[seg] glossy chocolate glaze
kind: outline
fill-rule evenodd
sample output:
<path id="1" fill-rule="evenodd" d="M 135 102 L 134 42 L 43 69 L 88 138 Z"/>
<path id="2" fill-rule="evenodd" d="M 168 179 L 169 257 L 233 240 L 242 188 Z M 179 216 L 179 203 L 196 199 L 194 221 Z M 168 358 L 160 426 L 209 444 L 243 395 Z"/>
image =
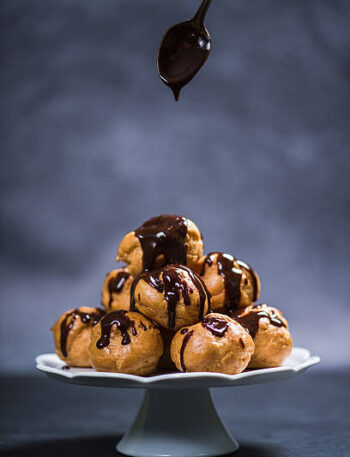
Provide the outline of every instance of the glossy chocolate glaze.
<path id="1" fill-rule="evenodd" d="M 188 274 L 191 282 L 197 291 L 200 299 L 199 314 L 199 319 L 203 318 L 206 299 L 210 307 L 210 295 L 204 283 L 198 275 L 188 268 L 182 265 L 177 264 L 173 264 L 167 266 L 160 270 L 156 270 L 151 272 L 140 275 L 133 283 L 131 289 L 131 295 L 130 310 L 136 311 L 135 300 L 134 296 L 136 285 L 139 280 L 143 280 L 159 292 L 164 294 L 164 298 L 167 302 L 168 306 L 168 328 L 174 330 L 176 318 L 176 307 L 182 295 L 185 306 L 190 306 L 191 302 L 190 294 L 193 294 L 193 289 L 186 278 L 182 277 L 181 272 L 184 271 Z"/>
<path id="2" fill-rule="evenodd" d="M 268 318 L 271 324 L 277 327 L 287 327 L 281 319 L 279 315 L 273 311 L 267 310 L 262 307 L 262 305 L 256 305 L 246 313 L 246 309 L 238 310 L 230 314 L 230 316 L 242 325 L 249 333 L 254 340 L 259 328 L 259 322 L 261 318 Z M 257 309 L 262 308 L 261 311 Z"/>
<path id="3" fill-rule="evenodd" d="M 142 321 L 140 321 L 140 325 L 143 330 L 143 331 L 147 331 L 147 328 Z"/>
<path id="4" fill-rule="evenodd" d="M 158 58 L 158 71 L 162 80 L 173 92 L 175 100 L 178 100 L 180 91 L 195 75 L 203 65 L 207 59 L 209 55 L 211 47 L 211 39 L 207 30 L 204 25 L 204 17 L 212 0 L 204 0 L 193 19 L 174 25 L 168 30 L 163 38 L 159 49 Z"/>
<path id="5" fill-rule="evenodd" d="M 202 277 L 205 273 L 206 266 L 211 267 L 213 263 L 212 256 L 212 255 L 216 253 L 210 253 L 206 255 L 203 263 L 202 266 L 200 274 Z"/>
<path id="6" fill-rule="evenodd" d="M 185 239 L 187 232 L 187 221 L 183 216 L 169 215 L 162 215 L 148 220 L 137 229 L 135 231 L 135 235 L 139 240 L 141 245 L 143 256 L 143 265 L 142 272 L 154 270 L 157 257 L 162 255 L 164 258 L 164 265 L 175 263 L 186 265 L 187 261 Z"/>
<path id="7" fill-rule="evenodd" d="M 251 266 L 245 262 L 244 262 L 240 260 L 236 260 L 238 265 L 243 268 L 250 273 L 251 279 L 252 277 L 253 287 L 253 295 L 252 302 L 254 302 L 257 300 L 258 290 L 258 281 L 257 276 L 255 272 Z"/>
<path id="8" fill-rule="evenodd" d="M 187 331 L 183 339 L 182 345 L 180 351 L 180 359 L 181 367 L 183 372 L 186 372 L 186 367 L 184 361 L 184 353 L 186 346 L 188 343 L 194 332 L 194 330 Z"/>
<path id="9" fill-rule="evenodd" d="M 212 267 L 213 263 L 213 256 L 217 254 L 217 273 L 223 277 L 225 292 L 224 306 L 229 311 L 236 309 L 239 306 L 241 298 L 241 291 L 240 289 L 243 272 L 242 267 L 249 272 L 253 283 L 253 296 L 252 300 L 253 302 L 257 299 L 258 287 L 257 277 L 253 269 L 246 263 L 236 259 L 231 255 L 219 252 L 214 252 L 207 254 L 203 263 L 201 272 L 201 276 L 205 275 L 206 266 Z"/>
<path id="10" fill-rule="evenodd" d="M 216 316 L 212 316 L 209 314 L 203 318 L 202 321 L 202 325 L 208 330 L 215 336 L 220 337 L 220 338 L 224 336 L 228 329 L 228 323 L 225 319 L 219 318 Z"/>
<path id="11" fill-rule="evenodd" d="M 119 271 L 116 276 L 113 276 L 109 279 L 108 284 L 109 299 L 108 306 L 110 308 L 113 301 L 113 294 L 119 294 L 122 290 L 126 281 L 129 278 L 130 274 L 124 271 Z"/>
<path id="12" fill-rule="evenodd" d="M 96 325 L 105 313 L 105 311 L 99 308 L 94 308 L 95 312 L 90 313 L 82 312 L 78 307 L 72 311 L 66 314 L 60 326 L 60 346 L 62 354 L 66 358 L 68 354 L 67 349 L 67 339 L 70 332 L 73 327 L 78 316 L 84 324 L 93 326 Z"/>
<path id="13" fill-rule="evenodd" d="M 130 343 L 131 339 L 129 333 L 130 328 L 133 335 L 136 336 L 137 332 L 133 321 L 127 316 L 127 311 L 123 310 L 117 310 L 119 311 L 114 311 L 107 314 L 102 318 L 100 322 L 101 328 L 101 338 L 97 341 L 96 346 L 99 350 L 109 345 L 110 341 L 110 336 L 113 325 L 116 325 L 122 336 L 122 340 L 121 344 L 126 345 Z"/>
<path id="14" fill-rule="evenodd" d="M 137 312 L 135 296 L 135 290 L 138 283 L 144 274 L 140 274 L 142 275 L 137 276 L 132 283 L 130 289 L 130 305 L 129 307 L 130 311 L 135 312 Z M 137 298 L 140 299 L 140 296 Z"/>

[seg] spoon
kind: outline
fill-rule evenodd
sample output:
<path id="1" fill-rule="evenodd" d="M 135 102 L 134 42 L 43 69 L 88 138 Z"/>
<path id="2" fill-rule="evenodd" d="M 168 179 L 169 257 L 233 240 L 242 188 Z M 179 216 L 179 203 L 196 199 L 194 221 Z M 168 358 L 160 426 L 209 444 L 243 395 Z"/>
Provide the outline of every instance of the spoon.
<path id="1" fill-rule="evenodd" d="M 203 0 L 195 16 L 190 20 L 175 25 L 168 29 L 161 42 L 158 54 L 158 71 L 161 79 L 173 92 L 175 100 L 178 101 L 181 88 L 190 81 L 203 65 L 208 58 L 211 48 L 211 38 L 204 24 L 204 19 L 208 9 L 212 0 Z"/>

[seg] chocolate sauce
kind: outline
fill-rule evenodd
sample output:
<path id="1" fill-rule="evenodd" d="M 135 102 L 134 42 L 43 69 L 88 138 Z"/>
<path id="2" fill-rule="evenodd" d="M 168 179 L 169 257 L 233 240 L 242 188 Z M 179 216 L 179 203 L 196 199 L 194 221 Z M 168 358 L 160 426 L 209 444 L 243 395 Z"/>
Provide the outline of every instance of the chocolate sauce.
<path id="1" fill-rule="evenodd" d="M 116 325 L 122 336 L 122 340 L 121 345 L 128 345 L 131 341 L 130 336 L 128 332 L 131 327 L 132 335 L 136 336 L 137 332 L 134 323 L 127 315 L 127 311 L 123 310 L 117 310 L 119 311 L 114 311 L 107 314 L 102 318 L 100 322 L 101 328 L 101 338 L 97 341 L 96 346 L 99 350 L 109 345 L 110 341 L 110 336 L 113 325 Z"/>
<path id="2" fill-rule="evenodd" d="M 203 65 L 209 56 L 211 48 L 211 38 L 204 24 L 205 15 L 212 0 L 204 0 L 193 19 L 174 25 L 168 30 L 163 38 L 159 49 L 158 58 L 158 71 L 161 79 L 173 92 L 175 100 L 178 100 L 180 91 L 195 75 Z"/>
<path id="3" fill-rule="evenodd" d="M 184 351 L 188 343 L 194 332 L 194 330 L 190 330 L 192 331 L 187 332 L 183 340 L 182 345 L 180 351 L 180 361 L 183 373 L 184 372 L 186 372 L 186 367 L 184 361 Z"/>
<path id="4" fill-rule="evenodd" d="M 134 312 L 138 311 L 137 310 L 135 302 L 135 290 L 137 285 L 139 281 L 142 277 L 144 275 L 140 274 L 142 275 L 137 276 L 132 283 L 130 289 L 130 305 L 129 307 L 130 311 Z M 140 295 L 138 295 L 138 299 L 140 302 Z"/>
<path id="5" fill-rule="evenodd" d="M 239 306 L 241 298 L 241 292 L 240 288 L 242 277 L 242 267 L 249 272 L 252 278 L 253 286 L 253 301 L 257 300 L 257 294 L 258 288 L 256 275 L 254 271 L 249 265 L 242 261 L 236 259 L 231 255 L 219 252 L 212 252 L 207 255 L 202 265 L 201 276 L 205 274 L 206 265 L 212 266 L 213 262 L 212 256 L 216 254 L 217 256 L 217 265 L 218 273 L 223 277 L 225 292 L 224 306 L 229 312 L 235 309 Z"/>
<path id="6" fill-rule="evenodd" d="M 109 300 L 108 307 L 110 308 L 113 301 L 113 294 L 119 294 L 122 290 L 124 286 L 125 282 L 126 282 L 130 275 L 127 272 L 123 271 L 119 271 L 116 276 L 112 276 L 109 280 L 108 282 Z"/>
<path id="7" fill-rule="evenodd" d="M 278 314 L 273 311 L 263 309 L 257 312 L 254 310 L 263 306 L 261 305 L 255 305 L 252 310 L 245 314 L 245 309 L 234 312 L 230 314 L 232 318 L 241 324 L 249 333 L 254 340 L 259 328 L 259 322 L 261 318 L 268 318 L 271 324 L 277 327 L 286 327 Z"/>
<path id="8" fill-rule="evenodd" d="M 258 283 L 257 276 L 255 272 L 251 266 L 245 262 L 244 262 L 240 260 L 236 260 L 237 264 L 242 267 L 247 271 L 249 272 L 252 279 L 253 285 L 253 296 L 252 300 L 254 303 L 257 299 L 258 289 Z"/>
<path id="9" fill-rule="evenodd" d="M 147 331 L 147 327 L 144 325 L 142 321 L 140 321 L 140 325 L 143 330 L 143 331 Z"/>
<path id="10" fill-rule="evenodd" d="M 164 261 L 163 266 L 168 264 L 177 263 L 186 265 L 187 261 L 186 252 L 187 248 L 184 242 L 187 232 L 187 221 L 183 216 L 169 215 L 162 215 L 148 220 L 134 232 L 140 242 L 143 254 L 143 266 L 142 271 L 150 271 L 154 269 L 156 260 L 158 256 L 164 256 Z"/>
<path id="11" fill-rule="evenodd" d="M 213 263 L 212 256 L 215 253 L 211 253 L 207 254 L 204 260 L 200 274 L 202 276 L 203 276 L 205 272 L 206 266 L 207 264 L 210 268 L 211 267 Z"/>
<path id="12" fill-rule="evenodd" d="M 209 313 L 208 315 L 204 317 L 202 321 L 202 325 L 207 329 L 215 336 L 219 337 L 223 337 L 228 329 L 228 322 L 215 316 L 211 316 Z"/>
<path id="13" fill-rule="evenodd" d="M 139 279 L 143 280 L 159 292 L 164 294 L 164 298 L 167 302 L 168 306 L 168 328 L 174 330 L 176 318 L 176 307 L 182 295 L 185 307 L 192 305 L 189 293 L 193 293 L 193 289 L 189 287 L 188 280 L 181 275 L 181 271 L 185 271 L 189 276 L 191 281 L 198 292 L 200 300 L 199 313 L 199 319 L 203 318 L 206 299 L 210 307 L 210 295 L 204 283 L 198 275 L 188 268 L 182 265 L 177 264 L 173 264 L 167 266 L 160 270 L 156 270 L 149 273 L 144 273 L 137 278 L 132 285 L 131 290 L 130 310 L 136 311 L 134 292 Z"/>
<path id="14" fill-rule="evenodd" d="M 188 332 L 188 328 L 184 328 L 182 329 L 181 329 L 180 333 L 183 334 L 187 333 Z"/>
<path id="15" fill-rule="evenodd" d="M 91 313 L 83 312 L 77 308 L 72 311 L 66 314 L 60 326 L 60 346 L 62 354 L 66 358 L 68 354 L 67 349 L 67 340 L 69 333 L 73 327 L 77 317 L 80 317 L 82 323 L 93 326 L 95 326 L 104 315 L 105 311 L 98 308 L 93 308 L 97 311 Z"/>

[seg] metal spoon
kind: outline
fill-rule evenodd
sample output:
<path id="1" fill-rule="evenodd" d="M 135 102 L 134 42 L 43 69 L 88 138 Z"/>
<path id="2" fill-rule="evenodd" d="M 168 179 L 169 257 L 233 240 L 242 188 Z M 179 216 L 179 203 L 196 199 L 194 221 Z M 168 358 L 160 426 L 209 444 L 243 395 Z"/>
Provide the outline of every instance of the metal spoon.
<path id="1" fill-rule="evenodd" d="M 208 57 L 211 49 L 211 38 L 204 24 L 204 19 L 208 9 L 212 0 L 203 0 L 201 5 L 198 10 L 193 19 L 175 25 L 168 29 L 161 42 L 158 54 L 158 70 L 160 77 L 165 84 L 170 87 L 173 92 L 175 100 L 178 100 L 180 91 L 194 76 L 204 64 Z"/>

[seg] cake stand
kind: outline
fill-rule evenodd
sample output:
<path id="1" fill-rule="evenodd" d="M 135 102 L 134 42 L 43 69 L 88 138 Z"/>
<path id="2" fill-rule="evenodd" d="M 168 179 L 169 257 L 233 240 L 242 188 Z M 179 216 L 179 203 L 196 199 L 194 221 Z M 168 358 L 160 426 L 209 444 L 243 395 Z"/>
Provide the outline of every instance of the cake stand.
<path id="1" fill-rule="evenodd" d="M 137 388 L 146 389 L 142 404 L 132 426 L 117 445 L 117 451 L 128 456 L 141 457 L 177 457 L 218 456 L 232 453 L 238 449 L 238 443 L 228 432 L 218 416 L 209 391 L 210 387 L 230 387 L 264 383 L 289 379 L 321 361 L 319 357 L 310 355 L 308 350 L 296 347 L 281 367 L 265 369 L 249 370 L 237 375 L 227 375 L 216 373 L 175 373 L 161 374 L 145 377 L 115 373 L 97 372 L 92 369 L 72 368 L 68 370 L 64 369 L 65 364 L 54 354 L 41 354 L 36 359 L 37 368 L 51 377 L 64 382 L 84 385 L 120 388 Z"/>

